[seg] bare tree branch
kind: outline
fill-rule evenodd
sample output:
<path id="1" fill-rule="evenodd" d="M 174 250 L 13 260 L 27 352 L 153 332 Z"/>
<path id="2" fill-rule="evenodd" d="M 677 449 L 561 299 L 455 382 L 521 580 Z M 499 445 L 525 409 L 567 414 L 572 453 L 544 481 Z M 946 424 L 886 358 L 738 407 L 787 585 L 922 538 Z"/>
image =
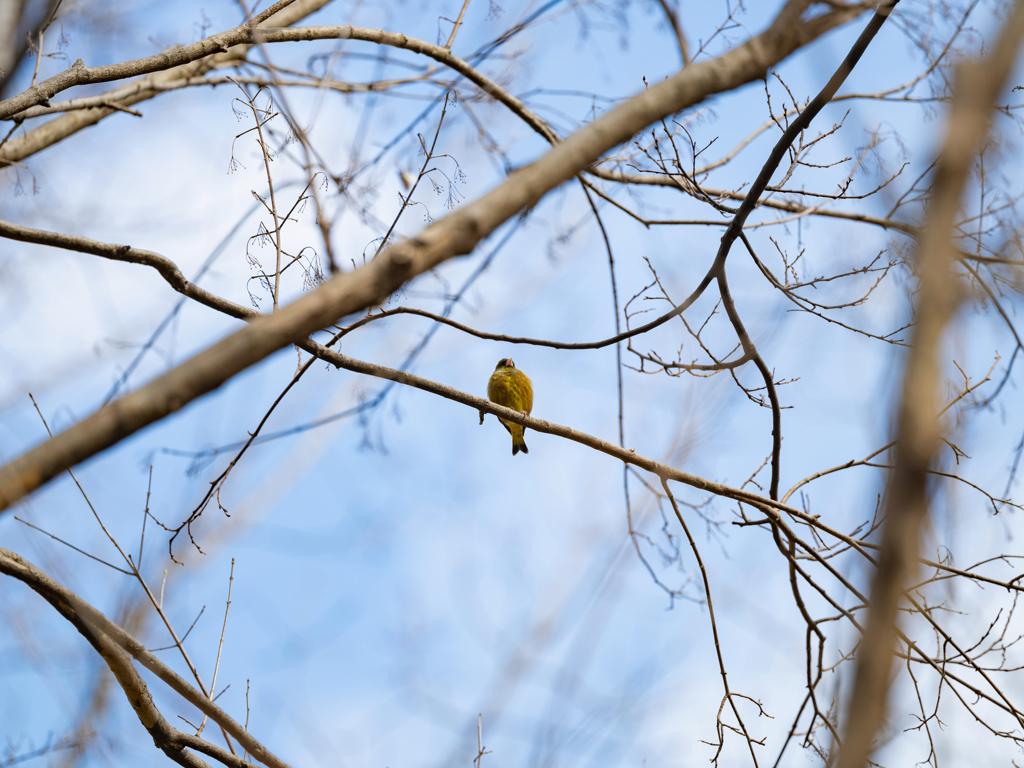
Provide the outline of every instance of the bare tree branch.
<path id="1" fill-rule="evenodd" d="M 716 59 L 692 65 L 666 81 L 656 84 L 553 147 L 543 158 L 515 173 L 496 189 L 428 227 L 417 236 L 388 248 L 366 266 L 339 276 L 269 317 L 260 318 L 149 384 L 111 404 L 42 445 L 0 469 L 0 509 L 4 509 L 67 468 L 111 446 L 127 436 L 177 410 L 272 353 L 338 321 L 338 319 L 380 303 L 404 283 L 451 258 L 471 252 L 478 243 L 515 214 L 536 204 L 546 193 L 595 162 L 601 154 L 624 141 L 650 123 L 696 103 L 711 94 L 731 89 L 764 75 L 767 68 L 818 35 L 855 16 L 859 10 L 840 6 L 809 19 L 803 17 L 810 0 L 789 0 L 767 30 Z M 247 25 L 174 52 L 140 61 L 141 72 L 167 68 L 253 37 Z M 78 81 L 72 75 L 61 75 L 34 88 L 31 97 L 15 97 L 0 105 L 0 115 L 11 114 Z M 113 80 L 120 64 L 100 69 L 94 77 Z"/>
<path id="2" fill-rule="evenodd" d="M 237 739 L 250 754 L 264 764 L 273 768 L 288 768 L 287 764 L 279 759 L 211 700 L 195 689 L 158 659 L 133 637 L 73 592 L 55 581 L 37 567 L 12 551 L 0 548 L 0 572 L 20 580 L 43 597 L 93 645 L 111 669 L 143 724 L 166 754 L 180 764 L 196 766 L 205 764 L 184 751 L 186 747 L 198 750 L 231 766 L 242 766 L 243 761 L 215 745 L 172 728 L 155 707 L 147 687 L 130 662 L 129 655 L 137 660 L 171 688 Z"/>
<path id="3" fill-rule="evenodd" d="M 98 98 L 106 104 L 62 115 L 30 131 L 24 135 L 5 142 L 0 141 L 0 168 L 20 161 L 57 143 L 83 129 L 97 124 L 107 117 L 165 92 L 170 85 L 183 80 L 187 82 L 215 68 L 236 65 L 244 60 L 253 44 L 239 43 L 221 52 L 210 55 L 202 54 L 198 62 L 186 57 L 185 63 L 167 68 L 158 66 L 155 72 L 144 67 L 137 72 L 130 68 L 131 76 L 149 71 L 151 74 L 135 82 L 113 89 Z M 291 2 L 278 3 L 270 9 L 281 8 L 258 24 L 276 26 L 289 26 L 326 5 L 331 0 L 291 0 Z M 18 121 L 33 114 L 23 115 L 21 109 L 5 118 Z M 72 69 L 56 77 L 69 78 Z M 48 103 L 48 98 L 37 101 L 41 105 Z"/>
<path id="4" fill-rule="evenodd" d="M 916 571 L 921 527 L 928 509 L 926 482 L 940 444 L 940 426 L 935 417 L 942 365 L 938 353 L 945 326 L 953 316 L 961 296 L 949 270 L 957 255 L 952 241 L 956 216 L 972 162 L 989 133 L 994 106 L 1015 62 L 1024 31 L 1024 3 L 1017 2 L 1003 26 L 1003 31 L 989 59 L 959 65 L 952 108 L 948 119 L 945 140 L 938 159 L 932 196 L 917 254 L 916 268 L 919 282 L 917 316 L 898 409 L 895 465 L 889 481 L 878 566 L 873 578 L 867 622 L 858 653 L 852 691 L 846 707 L 846 719 L 835 765 L 839 768 L 860 768 L 868 763 L 876 735 L 883 722 L 892 669 L 897 608 Z"/>

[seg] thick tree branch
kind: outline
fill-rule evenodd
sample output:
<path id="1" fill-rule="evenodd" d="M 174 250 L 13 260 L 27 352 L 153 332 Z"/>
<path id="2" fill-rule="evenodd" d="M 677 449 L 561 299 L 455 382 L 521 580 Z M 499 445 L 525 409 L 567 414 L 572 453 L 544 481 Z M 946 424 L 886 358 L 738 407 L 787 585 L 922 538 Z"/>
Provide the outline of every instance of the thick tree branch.
<path id="1" fill-rule="evenodd" d="M 79 59 L 69 69 L 37 84 L 22 92 L 0 102 L 0 119 L 10 118 L 26 108 L 40 104 L 47 104 L 50 98 L 67 89 L 78 85 L 107 82 L 169 69 L 195 61 L 217 53 L 223 53 L 235 45 L 254 42 L 253 28 L 294 2 L 296 0 L 281 0 L 257 15 L 253 20 L 231 30 L 211 36 L 190 45 L 173 47 L 153 56 L 122 63 L 89 68 Z"/>
<path id="2" fill-rule="evenodd" d="M 138 62 L 149 62 L 153 57 L 117 66 L 138 65 L 138 71 L 131 71 L 126 77 L 152 72 L 141 79 L 111 90 L 98 96 L 117 106 L 99 106 L 59 116 L 5 143 L 0 142 L 0 167 L 18 162 L 55 144 L 83 129 L 99 123 L 107 117 L 132 105 L 148 100 L 166 91 L 170 84 L 183 80 L 188 81 L 215 68 L 234 66 L 244 61 L 253 44 L 239 43 L 222 52 L 209 55 L 200 52 L 198 60 L 191 60 L 169 69 L 161 68 L 154 72 Z M 267 18 L 259 24 L 279 27 L 294 24 L 326 5 L 331 0 L 295 0 Z M 26 117 L 20 110 L 6 118 L 20 121 Z M 44 107 L 48 100 L 37 103 Z M 277 3 L 274 8 L 280 7 L 283 3 Z M 66 72 L 56 77 L 68 76 Z M 68 88 L 79 83 L 71 83 Z M 0 107 L 8 102 L 2 101 Z"/>
<path id="3" fill-rule="evenodd" d="M 928 507 L 927 477 L 940 445 L 940 426 L 935 417 L 942 373 L 940 346 L 946 325 L 953 316 L 960 298 L 951 267 L 956 257 L 954 224 L 972 162 L 989 134 L 993 108 L 1015 62 L 1024 30 L 1024 3 L 1018 1 L 1004 24 L 1002 34 L 989 59 L 958 66 L 953 105 L 948 119 L 945 139 L 937 164 L 933 190 L 918 250 L 916 267 L 918 276 L 917 317 L 898 410 L 895 464 L 888 486 L 881 545 L 871 590 L 871 600 L 864 634 L 859 647 L 853 687 L 846 709 L 846 720 L 836 768 L 860 768 L 868 763 L 876 735 L 883 724 L 897 630 L 897 607 L 915 575 L 921 529 Z"/>
<path id="4" fill-rule="evenodd" d="M 766 31 L 716 59 L 691 65 L 674 77 L 649 88 L 553 147 L 543 158 L 518 171 L 497 188 L 425 229 L 421 234 L 389 248 L 364 267 L 337 277 L 269 317 L 262 317 L 135 392 L 115 401 L 41 446 L 0 468 L 0 509 L 4 509 L 66 469 L 90 457 L 213 390 L 243 370 L 276 351 L 338 321 L 342 317 L 379 304 L 404 283 L 455 256 L 466 254 L 509 218 L 539 202 L 542 197 L 649 124 L 703 100 L 711 94 L 731 90 L 762 76 L 768 68 L 823 32 L 855 16 L 858 10 L 841 6 L 810 19 L 802 18 L 811 0 L 790 0 Z"/>
<path id="5" fill-rule="evenodd" d="M 155 56 L 108 66 L 89 68 L 79 61 L 70 69 L 0 103 L 0 119 L 18 119 L 24 111 L 38 105 L 47 106 L 54 95 L 77 85 L 118 80 L 150 73 L 151 88 L 145 80 L 115 89 L 104 95 L 124 108 L 153 97 L 169 82 L 192 78 L 215 67 L 239 64 L 253 44 L 320 40 L 355 39 L 405 49 L 429 57 L 464 76 L 487 94 L 508 107 L 551 144 L 558 139 L 551 128 L 516 98 L 446 48 L 400 34 L 348 25 L 288 29 L 270 28 L 271 23 L 290 24 L 324 4 L 327 0 L 307 0 L 268 18 L 267 11 L 257 17 L 258 29 L 246 24 L 187 46 L 170 49 Z M 798 19 L 810 0 L 790 0 L 770 30 L 779 27 L 779 19 L 796 20 L 790 38 L 767 39 L 762 35 L 739 47 L 737 51 L 759 40 L 764 44 L 750 47 L 752 56 L 769 55 L 759 73 L 750 79 L 760 78 L 777 59 L 771 49 L 781 45 L 789 49 L 779 59 L 831 29 L 855 17 L 862 9 L 855 6 L 841 7 L 808 21 Z M 64 115 L 0 147 L 0 166 L 16 162 L 117 111 L 115 107 L 98 107 L 81 112 Z"/>
<path id="6" fill-rule="evenodd" d="M 197 749 L 229 765 L 239 765 L 240 761 L 220 748 L 171 727 L 156 709 L 145 683 L 135 670 L 127 656 L 132 656 L 171 688 L 228 732 L 256 759 L 273 768 L 288 768 L 288 764 L 280 760 L 255 739 L 248 731 L 208 698 L 197 691 L 145 648 L 140 642 L 75 593 L 52 579 L 37 567 L 12 551 L 0 547 L 0 572 L 22 581 L 45 599 L 93 645 L 118 679 L 139 719 L 166 753 L 182 765 L 205 765 L 191 755 L 191 760 L 177 759 L 185 747 Z"/>

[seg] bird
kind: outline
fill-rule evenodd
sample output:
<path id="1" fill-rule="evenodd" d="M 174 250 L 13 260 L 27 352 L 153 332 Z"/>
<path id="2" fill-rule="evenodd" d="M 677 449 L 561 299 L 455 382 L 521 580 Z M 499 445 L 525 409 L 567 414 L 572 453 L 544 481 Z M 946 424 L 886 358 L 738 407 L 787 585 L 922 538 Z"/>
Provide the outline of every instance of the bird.
<path id="1" fill-rule="evenodd" d="M 487 390 L 488 397 L 491 402 L 514 409 L 527 416 L 531 413 L 533 402 L 533 391 L 531 379 L 515 366 L 511 357 L 499 360 L 489 380 Z M 524 437 L 525 427 L 519 424 L 499 418 L 499 420 L 512 437 L 512 456 L 521 451 L 525 454 L 529 453 Z"/>

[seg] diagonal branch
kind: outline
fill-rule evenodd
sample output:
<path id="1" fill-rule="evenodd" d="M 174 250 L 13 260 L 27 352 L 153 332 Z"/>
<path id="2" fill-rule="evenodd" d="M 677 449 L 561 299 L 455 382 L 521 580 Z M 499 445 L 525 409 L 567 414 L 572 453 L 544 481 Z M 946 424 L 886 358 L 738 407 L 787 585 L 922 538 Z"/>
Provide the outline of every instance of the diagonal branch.
<path id="1" fill-rule="evenodd" d="M 504 222 L 539 202 L 548 192 L 598 160 L 600 156 L 655 121 L 700 102 L 711 94 L 731 90 L 763 76 L 767 69 L 815 37 L 858 14 L 858 8 L 839 6 L 811 18 L 803 18 L 811 0 L 789 0 L 767 30 L 714 60 L 698 63 L 632 98 L 553 147 L 541 159 L 518 171 L 495 189 L 423 230 L 419 235 L 390 247 L 368 264 L 352 272 L 342 274 L 269 317 L 262 317 L 148 384 L 101 409 L 53 439 L 0 468 L 0 510 L 6 508 L 64 470 L 112 446 L 124 438 L 170 414 L 278 350 L 338 321 L 342 317 L 381 303 L 404 283 L 456 256 L 466 254 Z"/>
<path id="2" fill-rule="evenodd" d="M 251 20 L 231 30 L 211 36 L 190 45 L 170 48 L 156 55 L 132 61 L 90 68 L 79 59 L 69 69 L 32 86 L 21 93 L 0 102 L 0 119 L 11 118 L 26 108 L 40 104 L 47 105 L 50 98 L 63 91 L 78 85 L 107 82 L 169 69 L 201 59 L 213 54 L 227 52 L 230 47 L 252 41 L 253 28 L 293 3 L 296 0 L 280 0 Z"/>
<path id="3" fill-rule="evenodd" d="M 288 768 L 287 764 L 278 758 L 211 700 L 197 691 L 145 648 L 140 642 L 75 593 L 52 579 L 44 572 L 12 551 L 0 547 L 0 572 L 20 580 L 44 598 L 93 645 L 118 679 L 141 721 L 164 751 L 182 765 L 205 765 L 201 761 L 183 752 L 184 747 L 196 749 L 229 765 L 241 765 L 241 761 L 226 751 L 203 740 L 178 731 L 167 724 L 153 703 L 147 687 L 130 662 L 129 655 L 137 660 L 171 688 L 232 735 L 255 758 L 271 768 Z M 184 755 L 183 760 L 176 759 L 175 755 Z"/>
<path id="4" fill-rule="evenodd" d="M 960 298 L 951 270 L 956 254 L 953 225 L 973 159 L 989 135 L 994 104 L 1017 58 L 1018 47 L 1024 35 L 1024 2 L 1017 3 L 1003 24 L 1003 32 L 988 60 L 962 64 L 958 69 L 955 94 L 936 170 L 934 186 L 917 254 L 918 291 L 917 317 L 898 410 L 894 469 L 889 482 L 878 566 L 872 581 L 870 607 L 858 657 L 836 768 L 860 768 L 868 763 L 876 734 L 883 725 L 897 631 L 896 620 L 899 603 L 912 579 L 918 555 L 920 530 L 928 511 L 927 477 L 941 443 L 940 425 L 935 417 L 941 375 L 940 348 L 946 325 L 955 312 Z"/>
<path id="5" fill-rule="evenodd" d="M 130 106 L 150 99 L 166 91 L 172 83 L 187 82 L 213 69 L 240 64 L 245 58 L 252 44 L 239 43 L 222 52 L 209 55 L 199 53 L 199 59 L 156 71 L 140 79 L 98 95 L 107 104 L 62 115 L 45 123 L 10 141 L 0 141 L 0 167 L 15 163 L 43 150 L 86 128 L 97 124 L 107 117 Z M 260 23 L 263 26 L 288 26 L 315 12 L 331 0 L 295 0 Z M 6 118 L 20 121 L 36 114 L 22 110 Z M 150 70 L 141 68 L 125 76 L 134 76 Z"/>

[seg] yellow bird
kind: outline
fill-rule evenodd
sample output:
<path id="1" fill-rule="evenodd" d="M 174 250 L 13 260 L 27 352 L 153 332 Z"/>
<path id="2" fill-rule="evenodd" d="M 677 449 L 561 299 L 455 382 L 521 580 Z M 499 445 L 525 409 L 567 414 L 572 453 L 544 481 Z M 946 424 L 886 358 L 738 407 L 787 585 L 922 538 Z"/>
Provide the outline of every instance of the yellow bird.
<path id="1" fill-rule="evenodd" d="M 514 409 L 528 416 L 532 410 L 533 398 L 533 390 L 531 381 L 527 375 L 515 367 L 512 358 L 499 360 L 496 367 L 489 380 L 487 391 L 488 397 L 491 402 Z M 514 457 L 520 450 L 525 454 L 529 453 L 524 438 L 525 428 L 521 425 L 499 418 L 500 423 L 510 432 L 512 439 L 512 452 Z M 483 415 L 481 412 L 481 424 Z"/>

